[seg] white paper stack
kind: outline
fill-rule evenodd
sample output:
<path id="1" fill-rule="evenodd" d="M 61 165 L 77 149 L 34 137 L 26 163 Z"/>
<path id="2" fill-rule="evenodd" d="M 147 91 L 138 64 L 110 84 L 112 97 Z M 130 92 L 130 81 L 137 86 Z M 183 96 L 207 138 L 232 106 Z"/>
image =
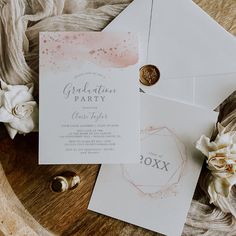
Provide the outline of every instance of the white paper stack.
<path id="1" fill-rule="evenodd" d="M 155 65 L 160 71 L 160 80 L 152 86 L 139 85 L 146 94 L 141 95 L 141 148 L 140 163 L 135 165 L 103 165 L 99 174 L 91 200 L 89 209 L 148 229 L 168 235 L 177 236 L 181 234 L 199 175 L 201 170 L 202 162 L 201 155 L 195 150 L 195 143 L 201 134 L 211 135 L 210 131 L 217 119 L 217 113 L 212 111 L 236 89 L 236 39 L 226 31 L 190 0 L 135 0 L 104 30 L 109 31 L 122 31 L 139 32 L 140 39 L 141 66 L 149 64 Z"/>

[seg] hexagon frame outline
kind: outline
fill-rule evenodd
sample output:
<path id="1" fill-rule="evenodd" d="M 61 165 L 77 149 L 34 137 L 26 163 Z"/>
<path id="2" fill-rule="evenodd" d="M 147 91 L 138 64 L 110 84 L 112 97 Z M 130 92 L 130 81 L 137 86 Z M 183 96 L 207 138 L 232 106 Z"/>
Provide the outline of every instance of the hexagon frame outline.
<path id="1" fill-rule="evenodd" d="M 125 168 L 126 165 L 121 165 L 122 167 L 122 172 L 123 178 L 127 181 L 139 191 L 143 194 L 152 196 L 158 194 L 158 193 L 167 191 L 167 190 L 172 188 L 174 186 L 178 185 L 184 174 L 184 170 L 186 166 L 187 160 L 188 160 L 187 149 L 185 145 L 180 138 L 176 135 L 174 131 L 173 131 L 169 128 L 165 126 L 157 128 L 153 127 L 154 126 L 150 126 L 143 130 L 141 130 L 141 134 L 145 134 L 149 136 L 147 137 L 157 134 L 160 130 L 167 129 L 174 137 L 174 139 L 182 160 L 181 164 L 178 166 L 176 170 L 171 176 L 166 183 L 170 182 L 171 179 L 179 169 L 181 169 L 180 174 L 178 178 L 175 182 L 168 186 L 164 185 L 149 185 L 139 184 L 135 184 L 128 172 Z M 153 193 L 146 193 L 140 189 L 141 186 L 152 187 L 164 186 L 161 189 Z M 177 139 L 184 147 L 184 152 L 182 153 L 177 144 Z M 185 156 L 185 158 L 182 157 Z"/>

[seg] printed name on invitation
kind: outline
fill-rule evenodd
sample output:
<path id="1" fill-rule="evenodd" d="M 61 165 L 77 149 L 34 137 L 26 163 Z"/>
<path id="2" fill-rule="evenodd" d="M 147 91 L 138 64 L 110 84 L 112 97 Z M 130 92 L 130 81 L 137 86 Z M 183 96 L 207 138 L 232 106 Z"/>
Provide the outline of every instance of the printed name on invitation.
<path id="1" fill-rule="evenodd" d="M 88 119 L 92 120 L 96 122 L 103 120 L 105 120 L 109 117 L 108 116 L 106 113 L 100 112 L 91 112 L 83 113 L 76 111 L 72 113 L 72 120 L 88 120 Z"/>

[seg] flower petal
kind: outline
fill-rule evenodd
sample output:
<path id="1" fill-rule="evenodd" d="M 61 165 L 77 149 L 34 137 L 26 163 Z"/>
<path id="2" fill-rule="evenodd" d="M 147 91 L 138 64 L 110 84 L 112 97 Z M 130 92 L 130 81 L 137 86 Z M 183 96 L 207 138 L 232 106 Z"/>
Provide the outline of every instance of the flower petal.
<path id="1" fill-rule="evenodd" d="M 9 124 L 5 124 L 5 126 L 8 132 L 10 137 L 12 138 L 10 139 L 14 139 L 14 138 L 16 135 L 18 131 L 10 126 Z"/>
<path id="2" fill-rule="evenodd" d="M 214 178 L 214 185 L 216 193 L 217 193 L 225 197 L 228 197 L 230 190 L 231 187 L 230 184 L 226 178 Z"/>
<path id="3" fill-rule="evenodd" d="M 0 78 L 1 89 L 4 90 L 8 90 L 8 85 L 1 79 Z"/>
<path id="4" fill-rule="evenodd" d="M 30 117 L 26 119 L 21 119 L 14 117 L 14 120 L 8 124 L 12 127 L 20 132 L 24 133 L 28 133 L 32 131 L 34 128 L 34 123 L 31 117 Z"/>
<path id="5" fill-rule="evenodd" d="M 1 107 L 0 110 L 0 122 L 3 122 L 8 123 L 12 121 L 14 117 L 11 113 L 10 113 L 3 107 Z"/>
<path id="6" fill-rule="evenodd" d="M 198 140 L 196 144 L 196 148 L 201 151 L 204 155 L 208 157 L 210 151 L 216 150 L 217 149 L 217 145 L 213 142 L 210 142 L 210 139 L 204 135 L 202 135 L 199 140 Z"/>
<path id="7" fill-rule="evenodd" d="M 4 91 L 0 89 L 0 106 L 4 105 L 3 104 L 4 93 L 6 93 Z"/>
<path id="8" fill-rule="evenodd" d="M 222 133 L 217 135 L 215 142 L 219 148 L 227 146 L 232 144 L 233 142 L 233 137 L 235 136 L 235 132 L 228 132 L 226 133 Z"/>
<path id="9" fill-rule="evenodd" d="M 14 108 L 17 104 L 24 103 L 29 101 L 33 101 L 34 100 L 32 94 L 31 94 L 27 91 L 16 91 L 18 92 L 12 91 L 10 91 L 5 93 L 5 97 L 8 102 L 9 105 L 9 103 L 11 104 L 11 108 Z"/>
<path id="10" fill-rule="evenodd" d="M 219 122 L 217 124 L 218 133 L 221 134 L 223 134 L 225 132 L 226 128 Z"/>
<path id="11" fill-rule="evenodd" d="M 236 184 L 236 175 L 235 174 L 231 176 L 232 177 L 227 178 L 227 180 L 230 186 L 230 190 L 232 186 Z"/>
<path id="12" fill-rule="evenodd" d="M 25 85 L 8 85 L 8 89 L 5 91 L 9 91 L 17 93 L 17 92 L 22 91 L 27 91 L 30 89 Z"/>
<path id="13" fill-rule="evenodd" d="M 232 176 L 232 173 L 229 173 L 225 171 L 221 171 L 223 172 L 213 170 L 212 173 L 213 176 L 217 178 L 228 178 Z"/>
<path id="14" fill-rule="evenodd" d="M 31 117 L 34 123 L 34 129 L 31 131 L 38 131 L 39 127 L 39 110 L 37 104 L 36 105 L 34 108 L 34 110 L 32 114 L 31 113 Z"/>
<path id="15" fill-rule="evenodd" d="M 232 154 L 236 154 L 236 144 L 232 144 L 231 148 L 231 152 Z"/>
<path id="16" fill-rule="evenodd" d="M 211 181 L 208 186 L 208 193 L 210 198 L 210 202 L 211 204 L 217 201 L 217 193 L 216 193 L 213 181 Z"/>
<path id="17" fill-rule="evenodd" d="M 25 85 L 27 86 L 29 90 L 27 91 L 32 94 L 33 94 L 34 86 L 34 84 L 32 83 Z"/>
<path id="18" fill-rule="evenodd" d="M 34 107 L 37 107 L 37 102 L 35 101 L 30 101 L 25 103 L 26 105 L 30 105 Z"/>
<path id="19" fill-rule="evenodd" d="M 9 96 L 8 97 L 8 92 L 5 92 L 2 97 L 4 99 L 2 100 L 3 104 L 2 106 L 4 106 L 6 110 L 10 113 L 11 113 L 12 109 L 13 108 L 11 104 L 11 100 Z"/>

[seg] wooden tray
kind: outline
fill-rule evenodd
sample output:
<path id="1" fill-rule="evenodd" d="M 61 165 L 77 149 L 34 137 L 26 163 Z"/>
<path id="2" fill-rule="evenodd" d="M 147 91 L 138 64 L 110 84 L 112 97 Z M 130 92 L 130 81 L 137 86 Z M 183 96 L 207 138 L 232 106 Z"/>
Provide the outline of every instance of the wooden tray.
<path id="1" fill-rule="evenodd" d="M 42 233 L 42 227 L 46 229 L 54 235 L 87 235 L 126 235 L 135 232 L 135 235 L 159 235 L 148 231 L 105 216 L 87 210 L 88 204 L 96 178 L 99 169 L 99 165 L 69 165 L 47 166 L 40 166 L 37 164 L 38 160 L 38 134 L 32 134 L 25 136 L 18 136 L 12 141 L 6 133 L 0 138 L 0 156 L 1 164 L 0 169 L 1 187 L 0 196 L 6 189 L 5 204 L 10 205 L 6 210 L 4 207 L 4 214 L 9 215 L 10 219 L 1 219 L 2 209 L 0 215 L 0 230 L 1 224 L 5 224 L 9 225 L 9 234 L 20 236 L 20 233 L 16 233 L 17 228 L 13 222 L 17 221 L 22 224 L 21 228 L 28 227 L 40 235 L 47 235 L 46 231 Z M 55 193 L 51 190 L 50 185 L 52 177 L 65 171 L 72 171 L 78 174 L 81 178 L 81 182 L 78 187 L 71 191 L 63 193 Z M 14 219 L 10 213 L 16 209 L 21 209 L 14 214 Z M 4 129 L 2 126 L 0 132 Z M 36 221 L 35 223 L 32 218 L 33 217 Z M 0 201 L 1 205 L 4 202 Z"/>

